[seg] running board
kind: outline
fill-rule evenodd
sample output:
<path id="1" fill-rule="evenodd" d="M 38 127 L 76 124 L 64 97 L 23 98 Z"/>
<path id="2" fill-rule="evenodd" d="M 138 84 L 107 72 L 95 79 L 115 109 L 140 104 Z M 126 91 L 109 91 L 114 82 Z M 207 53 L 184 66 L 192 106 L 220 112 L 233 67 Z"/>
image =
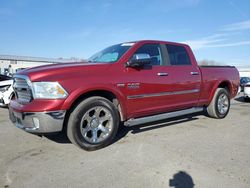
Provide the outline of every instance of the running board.
<path id="1" fill-rule="evenodd" d="M 203 111 L 205 109 L 202 107 L 193 107 L 193 108 L 177 111 L 161 114 L 150 116 L 140 118 L 130 119 L 124 122 L 124 125 L 129 127 L 132 126 L 146 123 L 161 120 L 176 117 L 189 114 Z"/>

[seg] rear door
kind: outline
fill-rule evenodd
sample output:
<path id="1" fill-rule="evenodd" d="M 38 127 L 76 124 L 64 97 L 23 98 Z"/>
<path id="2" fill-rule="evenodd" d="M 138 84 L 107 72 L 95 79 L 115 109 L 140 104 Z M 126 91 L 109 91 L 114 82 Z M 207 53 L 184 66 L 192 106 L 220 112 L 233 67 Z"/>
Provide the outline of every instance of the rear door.
<path id="1" fill-rule="evenodd" d="M 201 78 L 200 71 L 196 63 L 192 62 L 187 50 L 185 46 L 172 44 L 165 44 L 167 60 L 168 61 L 170 65 L 168 68 L 167 72 L 172 81 L 172 94 L 171 96 L 176 110 L 177 109 L 183 109 L 195 106 L 197 105 L 199 99 L 201 83 Z"/>

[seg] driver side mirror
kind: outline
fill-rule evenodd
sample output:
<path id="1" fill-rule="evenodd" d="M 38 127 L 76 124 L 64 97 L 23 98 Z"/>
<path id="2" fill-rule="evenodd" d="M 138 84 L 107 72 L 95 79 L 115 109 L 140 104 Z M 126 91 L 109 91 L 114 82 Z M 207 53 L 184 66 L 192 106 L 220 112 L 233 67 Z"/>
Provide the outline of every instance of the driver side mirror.
<path id="1" fill-rule="evenodd" d="M 147 65 L 151 64 L 151 59 L 150 55 L 145 53 L 146 54 L 134 54 L 130 61 L 129 60 L 126 64 L 126 67 L 139 68 L 145 66 L 143 65 Z"/>

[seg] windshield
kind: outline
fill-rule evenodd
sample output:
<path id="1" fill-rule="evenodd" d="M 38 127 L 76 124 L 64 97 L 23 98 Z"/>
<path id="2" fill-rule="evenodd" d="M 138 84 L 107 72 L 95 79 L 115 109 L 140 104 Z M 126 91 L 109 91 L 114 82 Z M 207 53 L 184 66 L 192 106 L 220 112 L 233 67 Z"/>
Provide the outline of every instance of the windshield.
<path id="1" fill-rule="evenodd" d="M 8 76 L 4 75 L 1 75 L 0 73 L 0 81 L 2 81 L 11 80 L 12 78 Z"/>
<path id="2" fill-rule="evenodd" d="M 241 80 L 240 80 L 242 84 L 244 84 L 250 82 L 250 78 L 248 77 L 242 77 Z"/>
<path id="3" fill-rule="evenodd" d="M 110 63 L 118 61 L 122 56 L 125 52 L 127 52 L 130 47 L 134 45 L 134 43 L 121 43 L 123 44 L 119 44 L 111 46 L 95 54 L 88 59 L 88 62 L 99 62 Z"/>

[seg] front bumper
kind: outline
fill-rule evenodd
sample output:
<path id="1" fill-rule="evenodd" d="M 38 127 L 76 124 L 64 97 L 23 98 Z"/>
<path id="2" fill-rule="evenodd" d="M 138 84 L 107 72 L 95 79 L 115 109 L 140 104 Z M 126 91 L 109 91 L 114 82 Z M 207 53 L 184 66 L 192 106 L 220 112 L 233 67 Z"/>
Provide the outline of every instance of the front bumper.
<path id="1" fill-rule="evenodd" d="M 245 87 L 244 90 L 244 97 L 246 97 L 250 98 L 250 87 Z"/>
<path id="2" fill-rule="evenodd" d="M 55 111 L 37 112 L 17 112 L 15 111 L 11 108 L 9 108 L 9 115 L 10 119 L 16 126 L 17 127 L 22 129 L 28 132 L 35 133 L 47 133 L 58 132 L 62 130 L 65 116 L 66 110 Z"/>

